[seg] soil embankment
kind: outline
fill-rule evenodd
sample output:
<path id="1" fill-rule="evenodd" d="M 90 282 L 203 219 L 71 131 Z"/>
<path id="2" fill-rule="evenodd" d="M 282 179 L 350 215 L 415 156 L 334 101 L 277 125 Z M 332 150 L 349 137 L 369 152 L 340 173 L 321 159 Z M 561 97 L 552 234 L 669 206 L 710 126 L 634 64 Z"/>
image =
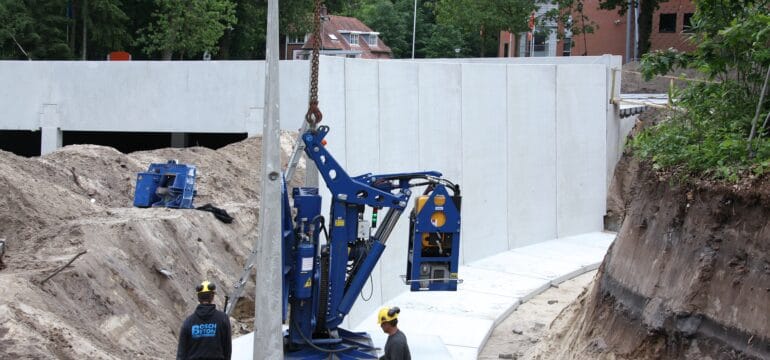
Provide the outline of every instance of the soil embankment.
<path id="1" fill-rule="evenodd" d="M 69 146 L 39 158 L 23 158 L 0 150 L 0 239 L 5 238 L 6 248 L 0 271 L 0 358 L 118 359 L 135 358 L 169 359 L 174 357 L 180 322 L 197 304 L 192 288 L 204 278 L 214 280 L 222 290 L 229 291 L 240 272 L 255 239 L 259 202 L 261 138 L 254 137 L 215 151 L 203 148 L 169 149 L 123 154 L 111 148 L 87 145 Z M 153 162 L 165 162 L 170 159 L 198 166 L 196 206 L 211 203 L 228 211 L 236 219 L 230 224 L 221 223 L 209 212 L 160 208 L 142 209 L 132 207 L 136 174 Z M 250 329 L 253 306 L 253 281 L 236 313 L 235 334 Z M 88 252 L 47 282 L 42 281 L 83 250 Z M 282 138 L 283 157 L 290 151 L 292 135 L 284 134 Z M 224 294 L 221 290 L 217 302 L 221 309 Z M 300 169 L 296 178 L 301 178 L 305 172 Z"/>
<path id="2" fill-rule="evenodd" d="M 541 346 L 538 359 L 770 359 L 770 178 L 754 179 L 738 185 L 726 185 L 700 181 L 681 182 L 656 172 L 626 154 L 616 169 L 614 194 L 610 198 L 623 220 L 616 241 L 608 252 L 592 287 L 558 317 L 551 326 L 553 332 Z"/>

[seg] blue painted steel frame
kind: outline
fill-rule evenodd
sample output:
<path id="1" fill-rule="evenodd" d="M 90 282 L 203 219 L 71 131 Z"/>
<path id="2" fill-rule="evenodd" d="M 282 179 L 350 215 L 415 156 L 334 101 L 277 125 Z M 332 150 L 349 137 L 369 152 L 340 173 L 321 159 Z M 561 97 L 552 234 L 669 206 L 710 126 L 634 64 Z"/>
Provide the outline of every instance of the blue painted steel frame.
<path id="1" fill-rule="evenodd" d="M 152 163 L 146 172 L 142 172 L 137 175 L 137 179 L 134 198 L 134 207 L 158 207 L 181 208 L 193 208 L 193 199 L 196 194 L 195 187 L 196 167 L 193 165 L 179 164 L 174 160 L 170 160 L 166 163 Z M 156 192 L 159 187 L 165 188 L 167 193 L 160 195 Z"/>
<path id="2" fill-rule="evenodd" d="M 293 189 L 293 197 L 297 215 L 292 222 L 287 192 L 284 183 L 283 210 L 283 270 L 284 322 L 287 316 L 287 307 L 291 308 L 287 338 L 289 347 L 286 358 L 323 359 L 329 357 L 329 353 L 313 348 L 319 346 L 335 352 L 334 356 L 341 359 L 371 359 L 377 357 L 367 333 L 353 333 L 338 327 L 349 312 L 384 250 L 389 231 L 379 232 L 365 240 L 367 245 L 362 258 L 355 259 L 356 270 L 348 271 L 349 251 L 353 247 L 362 245 L 358 237 L 359 214 L 368 206 L 380 209 L 389 208 L 393 212 L 392 226 L 407 205 L 411 194 L 410 181 L 416 179 L 441 178 L 441 173 L 435 171 L 373 175 L 369 173 L 351 178 L 321 143 L 330 129 L 322 125 L 314 132 L 308 131 L 302 135 L 306 154 L 316 165 L 332 195 L 329 223 L 328 245 L 321 247 L 319 236 L 322 223 L 316 224 L 314 219 L 320 218 L 320 197 L 316 188 Z M 305 291 L 301 285 L 306 283 L 309 276 L 298 268 L 303 267 L 300 252 L 310 248 L 299 244 L 311 242 L 314 255 L 311 280 L 312 292 L 311 299 L 296 295 Z M 321 272 L 320 253 L 324 247 L 329 251 L 328 288 L 322 290 L 320 284 Z M 324 324 L 317 324 L 320 308 L 319 300 L 324 290 L 328 296 Z M 314 332 L 323 329 L 338 334 L 329 338 L 313 338 Z M 303 220 L 313 223 L 313 228 L 300 226 Z M 315 346 L 307 345 L 304 338 L 310 338 Z M 445 194 L 444 186 L 439 184 L 435 186 Z M 459 221 L 459 213 L 451 219 Z M 459 242 L 459 234 L 454 241 Z M 452 246 L 458 251 L 460 246 Z"/>
<path id="3" fill-rule="evenodd" d="M 459 260 L 460 229 L 461 223 L 459 206 L 448 193 L 443 185 L 438 185 L 430 195 L 424 206 L 416 216 L 411 237 L 413 242 L 412 246 L 412 258 L 408 260 L 407 275 L 411 291 L 455 291 L 457 287 Z M 422 233 L 430 233 L 451 234 L 452 238 L 451 252 L 448 256 L 431 257 L 423 256 Z M 424 263 L 439 263 L 444 264 L 449 268 L 448 281 L 430 281 L 427 288 L 420 287 L 420 265 Z M 446 220 L 442 226 L 437 226 L 431 220 L 431 216 L 437 212 L 443 212 Z M 434 199 L 438 196 L 445 196 L 444 206 L 437 206 Z"/>

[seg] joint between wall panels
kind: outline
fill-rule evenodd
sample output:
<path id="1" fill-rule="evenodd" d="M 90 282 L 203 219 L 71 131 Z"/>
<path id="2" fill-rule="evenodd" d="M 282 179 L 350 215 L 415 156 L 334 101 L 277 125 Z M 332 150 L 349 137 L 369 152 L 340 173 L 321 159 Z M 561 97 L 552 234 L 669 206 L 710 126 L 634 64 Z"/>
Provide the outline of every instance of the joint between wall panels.
<path id="1" fill-rule="evenodd" d="M 559 153 L 558 149 L 559 139 L 558 129 L 559 115 L 558 99 L 559 93 L 559 84 L 558 79 L 559 69 L 559 65 L 554 65 L 554 109 L 554 120 L 553 124 L 554 144 L 554 172 L 555 186 L 554 207 L 553 207 L 555 223 L 555 237 L 559 238 L 560 233 L 559 208 L 559 193 L 560 189 L 559 182 Z"/>

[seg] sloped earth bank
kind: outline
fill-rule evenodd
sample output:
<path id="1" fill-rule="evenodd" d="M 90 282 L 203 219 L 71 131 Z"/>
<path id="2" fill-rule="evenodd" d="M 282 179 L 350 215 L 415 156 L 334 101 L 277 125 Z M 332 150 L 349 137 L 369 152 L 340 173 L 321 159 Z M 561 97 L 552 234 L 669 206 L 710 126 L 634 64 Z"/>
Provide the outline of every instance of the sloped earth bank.
<path id="1" fill-rule="evenodd" d="M 737 185 L 721 185 L 704 182 L 681 183 L 664 175 L 658 175 L 645 164 L 639 164 L 626 153 L 617 168 L 615 181 L 622 180 L 625 195 L 616 197 L 625 215 L 617 238 L 608 252 L 592 286 L 551 323 L 551 332 L 546 341 L 538 343 L 537 359 L 770 359 L 770 179 L 756 179 Z"/>
<path id="2" fill-rule="evenodd" d="M 180 322 L 196 305 L 193 287 L 204 278 L 211 279 L 228 291 L 240 273 L 257 235 L 261 162 L 261 138 L 254 137 L 215 151 L 204 148 L 170 149 L 123 154 L 111 148 L 87 145 L 69 146 L 39 158 L 24 158 L 0 151 L 0 238 L 7 241 L 0 273 L 0 358 L 85 359 L 174 358 Z M 150 162 L 165 162 L 171 158 L 196 166 L 198 171 L 196 206 L 211 203 L 228 211 L 236 220 L 225 225 L 208 212 L 193 210 L 132 208 L 133 194 L 137 173 L 145 170 Z M 253 280 L 235 312 L 234 333 L 249 331 L 253 320 Z M 43 283 L 44 279 L 82 251 L 88 251 L 60 273 Z M 295 134 L 282 134 L 284 164 Z M 223 296 L 217 296 L 218 307 L 223 305 Z M 300 169 L 295 178 L 304 178 L 304 171 Z"/>

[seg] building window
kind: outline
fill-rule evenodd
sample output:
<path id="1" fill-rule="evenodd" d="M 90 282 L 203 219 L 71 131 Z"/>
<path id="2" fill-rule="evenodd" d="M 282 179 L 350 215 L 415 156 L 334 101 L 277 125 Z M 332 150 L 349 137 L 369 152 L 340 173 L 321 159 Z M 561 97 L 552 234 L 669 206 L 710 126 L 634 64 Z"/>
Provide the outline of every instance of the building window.
<path id="1" fill-rule="evenodd" d="M 334 41 L 338 41 L 338 37 L 337 39 L 336 35 L 332 34 L 328 34 L 329 38 Z"/>
<path id="2" fill-rule="evenodd" d="M 563 39 L 563 49 L 562 56 L 571 56 L 572 43 L 572 39 L 569 37 Z"/>
<path id="3" fill-rule="evenodd" d="M 376 34 L 368 34 L 368 38 L 366 42 L 371 46 L 377 46 L 378 44 L 378 35 Z"/>
<path id="4" fill-rule="evenodd" d="M 693 31 L 692 26 L 692 19 L 693 13 L 685 13 L 683 16 L 683 32 L 688 33 L 692 33 Z"/>
<path id="5" fill-rule="evenodd" d="M 357 45 L 359 44 L 358 39 L 359 41 L 359 37 L 358 34 L 353 33 L 349 33 L 345 35 L 347 39 L 349 44 L 352 45 Z"/>
<path id="6" fill-rule="evenodd" d="M 670 14 L 660 14 L 659 19 L 659 33 L 675 33 L 676 31 L 677 13 L 672 13 Z"/>
<path id="7" fill-rule="evenodd" d="M 306 36 L 289 36 L 288 39 L 288 43 L 291 44 L 304 44 L 306 40 Z"/>

